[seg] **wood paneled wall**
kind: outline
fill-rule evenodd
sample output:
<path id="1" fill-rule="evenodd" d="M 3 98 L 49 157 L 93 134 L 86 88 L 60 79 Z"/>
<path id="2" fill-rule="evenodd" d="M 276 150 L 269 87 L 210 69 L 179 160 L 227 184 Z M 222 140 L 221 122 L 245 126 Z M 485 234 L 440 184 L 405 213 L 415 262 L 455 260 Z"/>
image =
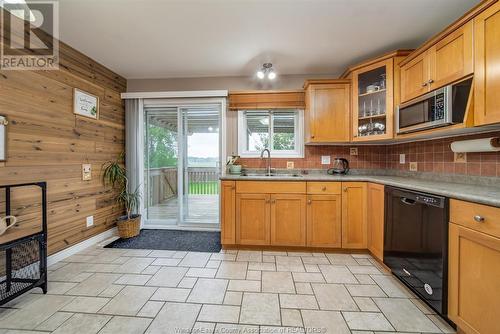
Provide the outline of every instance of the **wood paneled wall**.
<path id="1" fill-rule="evenodd" d="M 48 181 L 48 244 L 50 254 L 61 250 L 113 227 L 116 219 L 124 210 L 114 202 L 115 193 L 101 183 L 101 167 L 104 162 L 116 158 L 124 149 L 124 106 L 119 94 L 127 90 L 125 79 L 69 46 L 60 43 L 60 71 L 0 71 L 0 115 L 6 115 L 10 123 L 7 129 L 7 162 L 0 162 L 0 184 L 13 184 L 40 181 Z M 13 193 L 13 213 L 21 219 L 20 229 L 33 227 L 40 223 L 38 198 L 33 192 L 25 190 Z M 100 97 L 100 120 L 95 120 L 73 115 L 73 88 L 81 89 Z M 92 164 L 92 181 L 82 181 L 82 166 L 85 162 Z M 0 196 L 0 217 L 5 213 L 4 192 Z M 86 228 L 86 217 L 94 215 L 94 227 Z"/>

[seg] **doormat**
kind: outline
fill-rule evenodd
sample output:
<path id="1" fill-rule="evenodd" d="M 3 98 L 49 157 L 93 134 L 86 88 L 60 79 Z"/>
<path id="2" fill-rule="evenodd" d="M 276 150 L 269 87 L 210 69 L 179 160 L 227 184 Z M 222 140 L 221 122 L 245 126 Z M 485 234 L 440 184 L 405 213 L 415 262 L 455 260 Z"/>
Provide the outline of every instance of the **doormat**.
<path id="1" fill-rule="evenodd" d="M 105 248 L 143 249 L 166 250 L 204 252 L 211 252 L 216 253 L 220 252 L 221 248 L 220 232 L 191 231 L 142 229 L 138 237 L 123 239 L 119 239 L 105 246 Z"/>

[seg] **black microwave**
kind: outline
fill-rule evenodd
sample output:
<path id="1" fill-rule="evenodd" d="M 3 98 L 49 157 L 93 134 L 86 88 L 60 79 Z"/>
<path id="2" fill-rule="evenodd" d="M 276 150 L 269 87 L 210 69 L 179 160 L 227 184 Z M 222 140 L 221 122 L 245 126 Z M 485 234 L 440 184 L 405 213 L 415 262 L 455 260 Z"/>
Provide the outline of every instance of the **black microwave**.
<path id="1" fill-rule="evenodd" d="M 403 104 L 398 106 L 396 114 L 396 132 L 399 134 L 414 132 L 432 128 L 440 127 L 463 122 L 471 90 L 472 82 L 472 78 L 461 82 L 443 87 Z"/>

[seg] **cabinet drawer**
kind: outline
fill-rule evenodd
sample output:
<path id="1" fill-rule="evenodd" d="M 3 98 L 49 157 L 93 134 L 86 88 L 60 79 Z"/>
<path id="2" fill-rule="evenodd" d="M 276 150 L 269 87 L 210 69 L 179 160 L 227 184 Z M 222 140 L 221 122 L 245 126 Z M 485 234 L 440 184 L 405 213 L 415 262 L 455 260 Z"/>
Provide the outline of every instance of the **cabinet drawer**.
<path id="1" fill-rule="evenodd" d="M 341 194 L 341 182 L 307 182 L 307 193 L 310 194 L 329 194 L 327 195 L 334 194 Z"/>
<path id="2" fill-rule="evenodd" d="M 306 194 L 306 182 L 292 182 L 270 181 L 238 181 L 236 185 L 236 193 L 245 193 L 249 194 L 253 193 L 260 194 L 271 194 L 275 193 L 290 194 Z"/>
<path id="3" fill-rule="evenodd" d="M 474 230 L 488 234 L 500 238 L 500 208 L 493 207 L 474 203 L 451 199 L 450 202 L 450 218 L 451 222 L 470 228 Z"/>

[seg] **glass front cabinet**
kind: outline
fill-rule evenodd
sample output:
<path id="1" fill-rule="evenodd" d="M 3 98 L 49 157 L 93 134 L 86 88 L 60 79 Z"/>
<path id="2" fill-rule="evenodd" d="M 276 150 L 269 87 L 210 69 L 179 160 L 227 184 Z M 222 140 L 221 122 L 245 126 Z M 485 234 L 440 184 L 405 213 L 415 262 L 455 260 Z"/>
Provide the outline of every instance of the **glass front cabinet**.
<path id="1" fill-rule="evenodd" d="M 357 69 L 352 72 L 353 120 L 353 130 L 352 128 L 353 141 L 365 141 L 389 139 L 393 138 L 395 100 L 394 95 L 394 58 L 390 58 L 385 60 Z"/>

